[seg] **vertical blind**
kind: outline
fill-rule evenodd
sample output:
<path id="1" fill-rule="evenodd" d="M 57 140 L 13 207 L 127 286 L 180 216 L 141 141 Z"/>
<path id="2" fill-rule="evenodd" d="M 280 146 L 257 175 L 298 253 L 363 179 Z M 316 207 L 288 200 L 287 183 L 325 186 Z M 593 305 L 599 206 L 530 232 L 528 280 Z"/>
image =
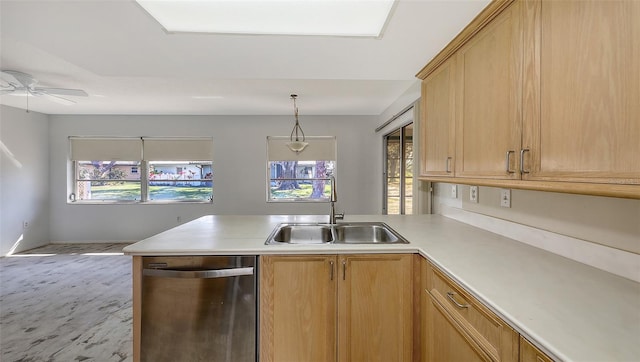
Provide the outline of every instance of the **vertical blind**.
<path id="1" fill-rule="evenodd" d="M 142 160 L 153 161 L 205 161 L 212 160 L 213 154 L 213 145 L 212 138 L 151 138 L 147 137 L 137 138 L 70 137 L 70 160 L 75 161 L 138 161 Z"/>

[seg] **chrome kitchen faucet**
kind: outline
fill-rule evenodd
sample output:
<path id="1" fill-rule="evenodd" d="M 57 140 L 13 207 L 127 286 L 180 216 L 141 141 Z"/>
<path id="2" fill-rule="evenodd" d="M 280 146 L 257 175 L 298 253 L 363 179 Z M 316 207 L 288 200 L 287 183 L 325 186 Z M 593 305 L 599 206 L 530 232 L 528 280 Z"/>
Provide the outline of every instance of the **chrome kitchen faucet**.
<path id="1" fill-rule="evenodd" d="M 330 177 L 331 189 L 330 205 L 329 222 L 331 224 L 336 224 L 336 220 L 339 219 L 343 219 L 344 217 L 344 213 L 340 213 L 336 214 L 335 209 L 335 205 L 333 204 L 337 201 L 337 197 L 336 184 L 335 178 L 332 174 Z"/>

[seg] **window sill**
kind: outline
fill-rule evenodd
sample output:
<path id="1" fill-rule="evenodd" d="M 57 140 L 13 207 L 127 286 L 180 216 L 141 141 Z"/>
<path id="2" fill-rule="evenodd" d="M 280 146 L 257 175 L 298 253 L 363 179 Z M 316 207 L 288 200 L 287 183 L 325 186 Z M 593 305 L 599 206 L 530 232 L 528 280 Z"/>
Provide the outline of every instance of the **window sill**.
<path id="1" fill-rule="evenodd" d="M 144 201 L 146 202 L 138 201 L 72 201 L 68 201 L 67 204 L 70 205 L 165 205 L 188 204 L 213 204 L 213 201 Z"/>
<path id="2" fill-rule="evenodd" d="M 265 201 L 268 203 L 330 203 L 330 199 L 273 199 Z"/>

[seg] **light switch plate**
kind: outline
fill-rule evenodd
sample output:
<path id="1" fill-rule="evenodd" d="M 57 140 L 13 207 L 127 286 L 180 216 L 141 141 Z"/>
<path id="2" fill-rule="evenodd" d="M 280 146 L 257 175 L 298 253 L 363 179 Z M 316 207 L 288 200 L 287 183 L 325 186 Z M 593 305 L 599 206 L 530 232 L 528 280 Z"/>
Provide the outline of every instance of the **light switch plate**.
<path id="1" fill-rule="evenodd" d="M 457 185 L 452 185 L 451 190 L 451 197 L 453 198 L 457 198 Z"/>
<path id="2" fill-rule="evenodd" d="M 469 196 L 470 202 L 474 203 L 478 203 L 478 186 L 470 186 L 470 191 Z"/>
<path id="3" fill-rule="evenodd" d="M 511 206 L 511 190 L 509 189 L 501 189 L 500 192 L 500 206 L 510 208 Z"/>

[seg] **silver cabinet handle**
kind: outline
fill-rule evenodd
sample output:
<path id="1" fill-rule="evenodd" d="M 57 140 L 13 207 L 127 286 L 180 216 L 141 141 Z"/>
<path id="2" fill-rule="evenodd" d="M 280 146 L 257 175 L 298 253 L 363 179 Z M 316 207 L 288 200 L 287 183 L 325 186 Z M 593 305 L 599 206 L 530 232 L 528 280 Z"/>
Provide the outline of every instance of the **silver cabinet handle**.
<path id="1" fill-rule="evenodd" d="M 446 162 L 446 173 L 451 173 L 450 166 L 450 162 L 451 164 L 452 157 L 447 157 Z"/>
<path id="2" fill-rule="evenodd" d="M 514 153 L 516 152 L 512 150 L 510 150 L 506 152 L 506 172 L 512 174 L 510 173 L 515 173 L 515 171 L 511 171 L 510 168 L 510 156 L 513 152 Z"/>
<path id="3" fill-rule="evenodd" d="M 343 271 L 343 280 L 346 280 L 346 260 L 344 260 L 342 261 Z"/>
<path id="4" fill-rule="evenodd" d="M 330 280 L 333 281 L 334 279 L 334 261 L 332 261 L 334 260 L 330 261 Z"/>
<path id="5" fill-rule="evenodd" d="M 456 293 L 451 292 L 447 292 L 447 298 L 452 302 L 459 308 L 464 309 L 468 308 L 471 305 L 467 304 L 461 304 L 456 301 L 454 297 L 454 296 Z"/>
<path id="6" fill-rule="evenodd" d="M 254 274 L 254 267 L 245 267 L 243 268 L 236 268 L 212 270 L 184 270 L 162 269 L 143 269 L 143 275 L 146 276 L 156 277 L 177 278 L 200 279 L 221 278 L 250 275 Z"/>
<path id="7" fill-rule="evenodd" d="M 524 148 L 520 150 L 520 173 L 522 174 L 526 174 L 530 172 L 525 170 L 524 169 L 524 153 L 530 151 L 528 148 Z"/>

